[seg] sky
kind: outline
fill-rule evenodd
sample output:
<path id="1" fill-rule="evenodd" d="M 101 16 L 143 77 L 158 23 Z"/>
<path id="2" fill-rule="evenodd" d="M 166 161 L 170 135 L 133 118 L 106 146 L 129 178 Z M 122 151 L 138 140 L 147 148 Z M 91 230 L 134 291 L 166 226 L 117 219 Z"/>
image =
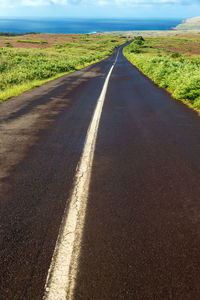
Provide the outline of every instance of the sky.
<path id="1" fill-rule="evenodd" d="M 23 0 L 0 0 L 0 17 L 5 18 L 9 17 L 28 18 L 39 17 L 58 18 L 62 17 L 71 18 L 125 18 L 139 18 L 143 19 L 148 18 L 188 18 L 198 16 L 200 16 L 200 0 L 95 0 Z"/>

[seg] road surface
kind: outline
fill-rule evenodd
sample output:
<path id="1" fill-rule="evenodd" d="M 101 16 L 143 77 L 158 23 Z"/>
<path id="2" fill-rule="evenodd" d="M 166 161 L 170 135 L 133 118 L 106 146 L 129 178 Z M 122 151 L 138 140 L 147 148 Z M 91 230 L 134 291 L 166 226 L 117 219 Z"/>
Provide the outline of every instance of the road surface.
<path id="1" fill-rule="evenodd" d="M 90 166 L 90 175 L 87 188 L 83 185 L 85 209 L 81 210 L 77 222 L 81 223 L 81 228 L 78 232 L 79 243 L 76 244 L 77 234 L 71 244 L 79 252 L 71 263 L 75 264 L 72 294 L 74 300 L 191 299 L 200 299 L 200 119 L 197 114 L 180 102 L 173 100 L 168 93 L 156 86 L 125 59 L 121 47 L 117 56 L 117 50 L 109 58 L 94 65 L 62 77 L 0 104 L 1 127 L 0 132 L 0 180 L 1 207 L 0 214 L 1 221 L 0 234 L 0 300 L 34 299 L 48 299 L 49 282 L 48 275 L 53 276 L 54 270 L 52 266 L 64 227 L 63 223 L 68 216 L 76 179 L 87 142 L 88 131 L 97 103 L 102 103 L 99 122 L 94 128 Z M 55 284 L 59 286 L 61 275 L 57 277 Z M 65 276 L 62 284 L 66 284 Z M 58 297 L 54 299 L 65 300 Z"/>

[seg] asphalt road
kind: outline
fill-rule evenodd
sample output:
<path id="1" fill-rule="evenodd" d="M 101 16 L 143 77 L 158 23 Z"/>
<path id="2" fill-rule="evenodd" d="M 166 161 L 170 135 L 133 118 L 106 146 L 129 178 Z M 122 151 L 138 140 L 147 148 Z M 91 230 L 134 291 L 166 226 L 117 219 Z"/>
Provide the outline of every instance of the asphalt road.
<path id="1" fill-rule="evenodd" d="M 197 114 L 180 102 L 173 100 L 168 93 L 156 86 L 125 59 L 121 51 L 109 82 L 98 131 L 90 184 L 87 208 L 80 252 L 80 257 L 73 300 L 90 300 L 189 299 L 200 299 L 200 131 L 200 119 Z M 1 252 L 0 267 L 0 299 L 5 300 L 31 299 L 36 300 L 42 299 L 46 280 L 65 208 L 68 204 L 78 163 L 81 157 L 88 128 L 106 77 L 116 57 L 116 52 L 106 60 L 84 69 L 62 77 L 7 101 L 0 105 L 1 126 L 0 131 L 0 179 L 1 207 L 0 248 Z"/>

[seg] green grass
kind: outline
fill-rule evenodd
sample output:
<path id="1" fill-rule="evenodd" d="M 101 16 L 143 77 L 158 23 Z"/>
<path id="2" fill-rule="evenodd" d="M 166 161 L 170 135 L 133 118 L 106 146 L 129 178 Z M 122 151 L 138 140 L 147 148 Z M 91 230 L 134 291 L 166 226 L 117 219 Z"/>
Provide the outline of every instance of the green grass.
<path id="1" fill-rule="evenodd" d="M 48 42 L 46 41 L 30 40 L 18 40 L 16 41 L 20 43 L 24 43 L 39 44 L 48 44 Z"/>
<path id="2" fill-rule="evenodd" d="M 78 36 L 69 43 L 63 43 L 61 47 L 54 46 L 46 49 L 36 49 L 14 48 L 0 47 L 0 102 L 1 102 L 13 96 L 18 95 L 31 88 L 37 86 L 62 75 L 79 69 L 101 60 L 105 58 L 111 54 L 115 48 L 124 42 L 124 39 L 119 37 L 114 40 L 112 36 L 93 36 L 93 35 L 86 38 L 78 37 Z"/>
<path id="3" fill-rule="evenodd" d="M 183 100 L 195 109 L 200 110 L 200 57 L 186 53 L 179 53 L 171 51 L 164 49 L 158 49 L 159 44 L 162 48 L 165 43 L 167 48 L 169 39 L 165 38 L 150 39 L 145 41 L 144 45 L 140 46 L 138 54 L 131 50 L 135 47 L 135 42 L 125 48 L 124 49 L 124 54 L 131 63 L 132 63 L 146 75 L 150 78 L 157 84 L 161 87 L 167 89 L 172 95 L 176 99 Z M 184 42 L 177 39 L 176 44 Z M 188 44 L 192 41 L 185 40 L 184 43 Z"/>
<path id="4" fill-rule="evenodd" d="M 6 42 L 3 44 L 7 47 L 8 47 L 12 48 L 13 46 L 11 43 L 7 42 Z"/>
<path id="5" fill-rule="evenodd" d="M 48 79 L 42 80 L 35 80 L 26 82 L 19 85 L 14 85 L 8 89 L 5 89 L 5 90 L 1 92 L 1 96 L 0 103 L 9 98 L 20 95 L 21 94 L 24 92 L 29 90 L 35 87 L 38 87 L 45 83 L 57 78 L 61 76 L 67 74 L 65 73 L 61 73 L 58 75 L 56 75 Z"/>

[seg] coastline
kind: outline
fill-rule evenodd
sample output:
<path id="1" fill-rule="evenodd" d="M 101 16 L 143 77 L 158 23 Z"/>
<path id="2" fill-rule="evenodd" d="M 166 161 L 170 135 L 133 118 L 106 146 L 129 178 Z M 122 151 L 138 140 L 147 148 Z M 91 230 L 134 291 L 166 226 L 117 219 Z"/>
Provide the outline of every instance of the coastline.
<path id="1" fill-rule="evenodd" d="M 59 19 L 61 20 L 54 19 L 50 20 L 46 19 L 5 19 L 0 19 L 0 32 L 8 32 L 13 33 L 24 34 L 28 32 L 56 34 L 86 34 L 107 32 L 122 31 L 124 32 L 129 31 L 145 31 L 158 30 L 165 31 L 170 30 L 174 27 L 178 25 L 183 20 L 176 18 L 178 19 L 136 19 L 124 18 L 86 19 Z"/>

